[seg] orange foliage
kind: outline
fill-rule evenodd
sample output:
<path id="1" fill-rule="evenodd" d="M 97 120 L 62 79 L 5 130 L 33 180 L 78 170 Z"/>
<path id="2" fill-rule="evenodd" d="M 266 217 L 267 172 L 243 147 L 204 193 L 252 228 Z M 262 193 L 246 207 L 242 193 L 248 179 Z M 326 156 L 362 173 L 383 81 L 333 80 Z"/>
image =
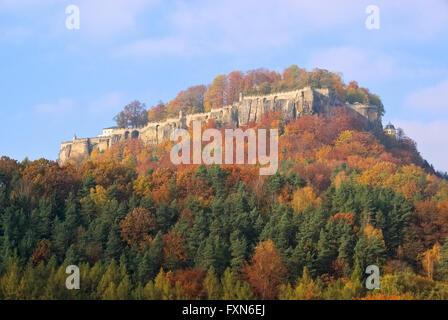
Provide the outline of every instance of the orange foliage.
<path id="1" fill-rule="evenodd" d="M 351 225 L 354 225 L 355 223 L 355 217 L 354 213 L 350 213 L 352 212 L 348 213 L 338 213 L 333 216 L 333 218 L 336 223 L 342 220 L 343 221 Z"/>
<path id="2" fill-rule="evenodd" d="M 179 261 L 185 261 L 187 258 L 187 254 L 186 250 L 184 246 L 185 241 L 182 237 L 177 231 L 173 230 L 165 235 L 164 236 L 165 245 L 164 250 L 164 254 L 165 260 L 172 256 L 176 257 Z"/>
<path id="3" fill-rule="evenodd" d="M 294 209 L 298 212 L 303 212 L 307 207 L 316 208 L 321 202 L 321 198 L 317 197 L 312 188 L 307 186 L 303 188 L 299 189 L 294 192 L 293 199 L 291 204 Z"/>
<path id="4" fill-rule="evenodd" d="M 174 175 L 174 173 L 171 169 L 167 168 L 158 168 L 153 172 L 152 177 L 153 189 L 151 192 L 153 198 L 157 205 L 161 203 L 161 202 L 165 202 L 169 203 L 171 198 L 170 193 L 170 185 L 171 179 Z"/>
<path id="5" fill-rule="evenodd" d="M 38 265 L 41 262 L 45 260 L 49 257 L 50 257 L 51 251 L 51 242 L 46 239 L 42 239 L 34 250 L 31 257 L 32 260 L 34 265 Z"/>
<path id="6" fill-rule="evenodd" d="M 432 246 L 435 242 L 443 243 L 448 235 L 448 215 L 445 210 L 444 203 L 440 204 L 433 200 L 424 200 L 415 202 L 415 209 L 411 218 L 413 223 L 417 228 L 416 232 L 418 236 L 423 242 L 426 247 Z"/>
<path id="7" fill-rule="evenodd" d="M 368 224 L 364 229 L 364 235 L 368 237 L 369 238 L 373 236 L 378 238 L 379 239 L 383 240 L 383 235 L 381 230 L 379 229 L 374 228 L 372 225 Z"/>
<path id="8" fill-rule="evenodd" d="M 188 269 L 186 270 L 179 270 L 173 277 L 173 281 L 181 283 L 182 290 L 190 299 L 194 299 L 203 298 L 205 294 L 205 290 L 202 284 L 206 275 L 203 269 Z"/>
<path id="9" fill-rule="evenodd" d="M 255 293 L 262 299 L 273 299 L 277 297 L 280 284 L 283 282 L 286 270 L 282 262 L 282 259 L 272 240 L 268 240 L 263 242 L 259 242 L 255 249 L 255 252 L 251 260 L 250 264 L 246 266 L 245 271 L 246 276 Z"/>
<path id="10" fill-rule="evenodd" d="M 141 245 L 146 241 L 151 240 L 151 234 L 155 229 L 155 216 L 145 208 L 136 208 L 126 216 L 125 219 L 120 222 L 121 232 L 122 239 L 130 245 L 137 244 Z"/>

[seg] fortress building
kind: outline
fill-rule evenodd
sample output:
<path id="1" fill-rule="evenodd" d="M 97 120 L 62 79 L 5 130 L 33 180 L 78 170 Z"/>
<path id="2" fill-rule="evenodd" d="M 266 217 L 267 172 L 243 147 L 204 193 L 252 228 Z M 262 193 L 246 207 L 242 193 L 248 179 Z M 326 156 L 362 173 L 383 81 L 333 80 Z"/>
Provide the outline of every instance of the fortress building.
<path id="1" fill-rule="evenodd" d="M 385 127 L 384 130 L 385 134 L 391 136 L 396 137 L 396 129 L 393 124 L 389 122 Z"/>
<path id="2" fill-rule="evenodd" d="M 282 92 L 266 95 L 244 96 L 240 94 L 239 102 L 217 109 L 213 109 L 209 112 L 185 115 L 181 110 L 178 118 L 173 118 L 158 122 L 149 122 L 146 126 L 139 128 L 120 128 L 114 127 L 103 129 L 103 133 L 99 137 L 78 139 L 75 135 L 73 141 L 62 143 L 58 161 L 61 165 L 70 160 L 80 161 L 88 157 L 93 150 L 104 151 L 116 143 L 128 139 L 141 139 L 145 145 L 156 145 L 169 138 L 172 131 L 178 128 L 188 128 L 193 120 L 199 120 L 205 123 L 211 118 L 225 126 L 238 127 L 249 125 L 247 123 L 260 121 L 265 113 L 279 111 L 285 120 L 289 121 L 305 115 L 320 114 L 331 114 L 334 106 L 344 106 L 349 110 L 363 118 L 371 127 L 382 127 L 380 115 L 376 106 L 359 104 L 343 104 L 336 97 L 332 89 L 314 89 L 307 87 L 302 89 L 286 92 Z"/>

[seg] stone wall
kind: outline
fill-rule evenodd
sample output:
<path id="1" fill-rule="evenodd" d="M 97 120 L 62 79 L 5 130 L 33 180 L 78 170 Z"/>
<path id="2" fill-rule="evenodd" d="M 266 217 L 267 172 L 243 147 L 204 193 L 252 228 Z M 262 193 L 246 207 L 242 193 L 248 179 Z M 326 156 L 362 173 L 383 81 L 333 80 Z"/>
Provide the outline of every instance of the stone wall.
<path id="1" fill-rule="evenodd" d="M 308 87 L 303 89 L 260 96 L 240 96 L 240 100 L 231 105 L 205 113 L 185 115 L 181 112 L 178 118 L 168 119 L 162 122 L 150 122 L 145 127 L 129 129 L 113 129 L 111 136 L 103 137 L 79 139 L 75 137 L 72 142 L 61 143 L 61 150 L 59 156 L 59 163 L 63 164 L 69 160 L 81 161 L 89 156 L 93 150 L 103 151 L 120 141 L 136 138 L 140 139 L 147 145 L 156 145 L 169 138 L 171 133 L 177 128 L 187 128 L 191 125 L 192 121 L 199 120 L 205 123 L 212 118 L 223 125 L 235 127 L 245 126 L 250 122 L 258 122 L 266 113 L 279 111 L 285 120 L 291 120 L 305 115 L 320 114 L 330 114 L 334 106 L 344 106 L 337 98 L 331 89 L 312 89 Z M 346 108 L 359 115 L 374 126 L 382 123 L 380 118 L 377 107 L 359 104 L 345 104 Z"/>

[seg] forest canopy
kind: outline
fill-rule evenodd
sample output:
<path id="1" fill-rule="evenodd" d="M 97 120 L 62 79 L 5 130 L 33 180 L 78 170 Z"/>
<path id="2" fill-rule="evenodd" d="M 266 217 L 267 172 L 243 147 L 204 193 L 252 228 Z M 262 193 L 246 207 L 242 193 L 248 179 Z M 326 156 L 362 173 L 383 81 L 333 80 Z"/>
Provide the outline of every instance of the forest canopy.
<path id="1" fill-rule="evenodd" d="M 128 140 L 114 145 L 103 153 L 95 151 L 83 163 L 68 163 L 61 167 L 55 162 L 43 159 L 19 162 L 3 156 L 0 161 L 0 299 L 408 299 L 448 299 L 448 182 L 434 174 L 432 169 L 420 156 L 413 141 L 405 136 L 395 138 L 367 130 L 365 123 L 341 107 L 330 116 L 315 115 L 305 116 L 285 124 L 278 114 L 268 114 L 259 123 L 250 125 L 259 128 L 281 128 L 279 143 L 279 171 L 273 176 L 259 176 L 257 167 L 252 165 L 193 165 L 173 166 L 168 158 L 173 142 L 167 141 L 157 146 L 146 146 L 138 139 Z M 324 72 L 320 77 L 302 74 L 303 70 L 291 66 L 278 81 L 292 87 L 304 85 L 305 78 L 328 86 L 334 79 Z M 381 290 L 368 291 L 364 286 L 366 265 L 376 264 L 381 270 Z M 65 289 L 66 265 L 78 265 L 81 271 L 82 285 L 80 290 L 69 291 Z M 203 86 L 179 97 L 179 103 L 199 107 L 203 101 L 196 96 L 208 93 Z M 349 100 L 354 96 L 366 97 L 353 82 L 343 91 Z M 265 71 L 250 73 L 252 81 L 262 87 Z M 219 95 L 204 97 L 203 104 L 215 105 Z M 228 79 L 240 79 L 237 73 Z M 248 84 L 247 93 L 255 88 Z"/>

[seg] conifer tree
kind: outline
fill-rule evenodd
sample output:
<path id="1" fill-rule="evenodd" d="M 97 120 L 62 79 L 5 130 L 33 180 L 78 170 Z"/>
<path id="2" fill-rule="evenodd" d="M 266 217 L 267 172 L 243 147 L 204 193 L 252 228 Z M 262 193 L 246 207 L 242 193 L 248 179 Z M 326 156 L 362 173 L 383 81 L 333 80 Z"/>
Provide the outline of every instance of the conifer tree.
<path id="1" fill-rule="evenodd" d="M 222 288 L 219 280 L 213 267 L 210 267 L 204 280 L 204 287 L 206 291 L 208 301 L 209 300 L 217 300 L 221 298 L 222 294 Z"/>

